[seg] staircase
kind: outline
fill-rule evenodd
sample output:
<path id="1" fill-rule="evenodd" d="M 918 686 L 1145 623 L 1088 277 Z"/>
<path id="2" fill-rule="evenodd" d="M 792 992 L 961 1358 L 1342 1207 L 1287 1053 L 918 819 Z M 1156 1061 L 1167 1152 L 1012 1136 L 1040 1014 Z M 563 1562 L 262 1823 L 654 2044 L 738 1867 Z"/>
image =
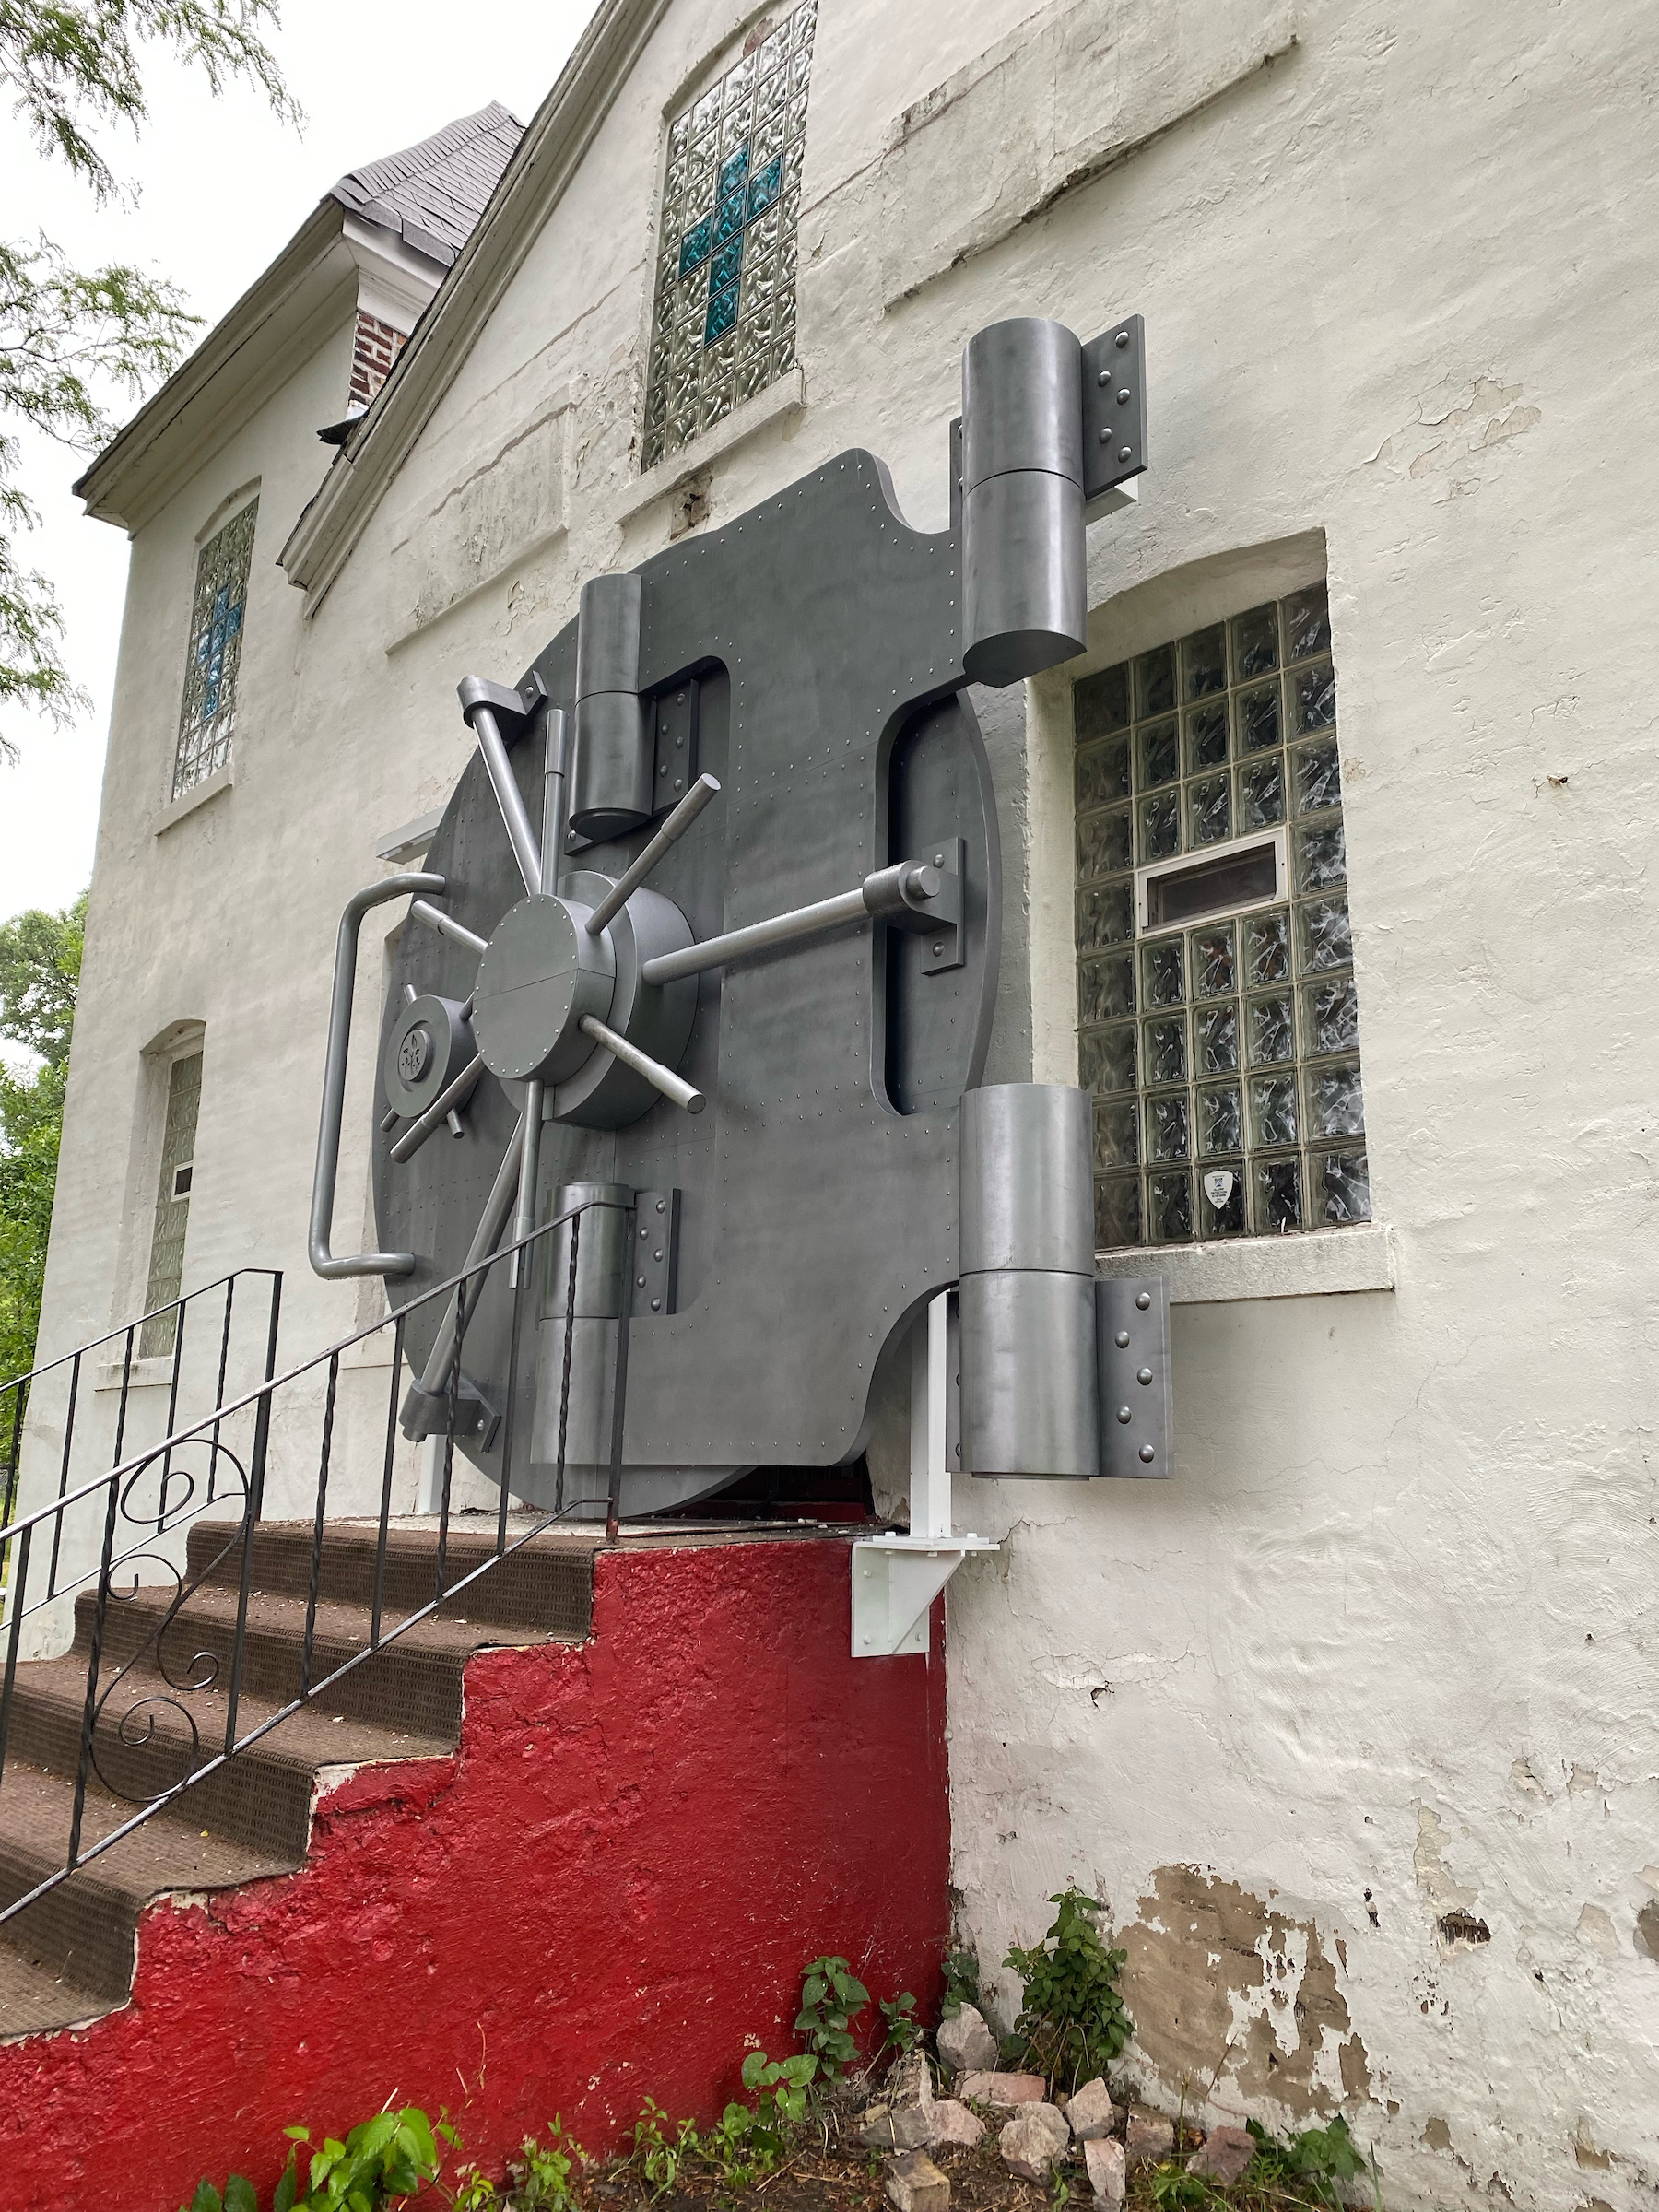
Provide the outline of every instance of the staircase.
<path id="1" fill-rule="evenodd" d="M 87 2023 L 125 2003 L 132 1985 L 138 1917 L 158 1895 L 219 1891 L 294 1870 L 305 1861 L 319 1779 L 330 1771 L 453 1755 L 460 1744 L 465 1662 L 480 1647 L 581 1642 L 590 1629 L 595 1531 L 559 1530 L 533 1538 L 447 1603 L 359 1664 L 49 1893 L 0 1927 L 0 2038 Z M 135 1806 L 211 1760 L 224 1746 L 241 1562 L 241 1523 L 200 1520 L 190 1528 L 185 1585 L 196 1584 L 170 1621 L 174 1585 L 147 1585 L 107 1602 L 99 1678 L 100 1694 L 132 1663 L 98 1718 L 81 1824 L 81 1853 L 132 1818 Z M 63 1657 L 18 1664 L 13 1690 L 8 1753 L 0 1781 L 0 1910 L 66 1864 L 98 1599 L 90 1590 L 76 1600 L 75 1645 Z M 267 1523 L 255 1528 L 236 1727 L 241 1738 L 300 1694 L 312 1573 L 313 1525 Z M 328 1524 L 322 1541 L 309 1681 L 321 1681 L 370 1646 L 380 1528 L 370 1522 Z M 427 1606 L 435 1594 L 438 1524 L 404 1521 L 388 1529 L 381 1610 L 388 1624 Z M 485 1528 L 450 1523 L 444 1578 L 452 1585 L 495 1553 L 498 1531 L 493 1514 Z"/>

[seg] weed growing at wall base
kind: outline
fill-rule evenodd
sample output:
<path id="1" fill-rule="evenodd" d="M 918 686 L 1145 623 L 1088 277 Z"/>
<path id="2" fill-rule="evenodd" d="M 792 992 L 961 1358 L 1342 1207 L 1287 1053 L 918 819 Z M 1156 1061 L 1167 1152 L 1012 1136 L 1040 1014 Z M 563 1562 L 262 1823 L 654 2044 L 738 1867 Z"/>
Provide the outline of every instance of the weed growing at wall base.
<path id="1" fill-rule="evenodd" d="M 1060 1909 L 1042 1943 L 1030 1949 L 1010 1948 L 1004 1965 L 1020 1977 L 1024 1995 L 1007 2054 L 1052 2082 L 1070 2088 L 1104 2071 L 1119 2056 L 1134 2033 L 1134 2024 L 1114 1985 L 1127 1954 L 1107 1948 L 1095 1924 L 1102 1906 L 1073 1886 L 1049 1899 Z"/>

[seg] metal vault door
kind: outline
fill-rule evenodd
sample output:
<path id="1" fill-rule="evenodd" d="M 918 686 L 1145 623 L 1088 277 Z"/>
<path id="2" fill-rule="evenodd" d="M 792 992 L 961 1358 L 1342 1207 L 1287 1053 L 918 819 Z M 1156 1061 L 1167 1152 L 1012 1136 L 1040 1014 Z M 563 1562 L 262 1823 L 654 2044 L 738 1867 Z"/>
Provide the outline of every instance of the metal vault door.
<path id="1" fill-rule="evenodd" d="M 739 519 L 584 587 L 579 614 L 539 653 L 514 691 L 468 679 L 462 699 L 480 741 L 429 849 L 383 1011 L 373 1183 L 381 1253 L 338 1261 L 328 1253 L 327 1097 L 312 1250 L 324 1272 L 387 1272 L 399 1300 L 441 1281 L 503 1233 L 524 1130 L 534 1132 L 534 1218 L 546 1221 L 578 1186 L 612 1186 L 638 1209 L 584 1251 L 578 1278 L 566 1497 L 602 1497 L 607 1481 L 616 1338 L 628 1300 L 621 1503 L 631 1513 L 694 1499 L 752 1465 L 846 1462 L 864 1447 L 877 1362 L 961 1271 L 961 1104 L 982 1074 L 998 977 L 1001 866 L 994 794 L 967 685 L 1014 682 L 1082 647 L 1084 513 L 1145 465 L 1144 388 L 1136 318 L 1087 347 L 1053 323 L 997 324 L 969 347 L 949 530 L 921 534 L 900 516 L 881 462 L 861 450 L 841 454 Z M 558 1244 L 528 1305 L 538 1344 L 519 1346 L 512 1492 L 551 1503 L 547 1344 L 564 1334 L 564 1277 Z M 479 1417 L 461 1448 L 498 1481 L 512 1300 L 498 1268 L 468 1323 L 463 1372 Z M 411 1360 L 441 1384 L 441 1333 L 428 1315 L 409 1323 Z"/>

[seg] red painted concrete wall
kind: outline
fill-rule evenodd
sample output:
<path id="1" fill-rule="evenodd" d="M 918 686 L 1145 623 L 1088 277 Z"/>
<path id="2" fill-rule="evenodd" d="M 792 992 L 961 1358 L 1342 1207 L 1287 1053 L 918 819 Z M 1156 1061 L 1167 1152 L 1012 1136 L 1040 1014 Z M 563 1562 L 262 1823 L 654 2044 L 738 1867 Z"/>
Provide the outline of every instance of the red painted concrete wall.
<path id="1" fill-rule="evenodd" d="M 203 2173 L 245 2172 L 265 2194 L 280 2171 L 287 2122 L 336 2133 L 393 2100 L 450 2109 L 472 2154 L 492 2167 L 559 2112 L 590 2151 L 618 2146 L 650 2094 L 672 2112 L 709 2117 L 735 2092 L 747 2042 L 789 2051 L 800 1967 L 816 1953 L 845 1951 L 877 1996 L 908 1988 L 931 2004 L 948 1924 L 942 1606 L 935 1607 L 933 1660 L 850 1658 L 848 1547 L 818 1540 L 599 1556 L 589 1643 L 481 1654 L 468 1665 L 463 1741 L 455 1758 L 360 1771 L 318 1808 L 309 1864 L 297 1874 L 182 1907 L 161 1902 L 142 1922 L 134 2002 L 89 2029 L 0 2047 L 0 2206 L 7 2212 L 175 2212 Z"/>

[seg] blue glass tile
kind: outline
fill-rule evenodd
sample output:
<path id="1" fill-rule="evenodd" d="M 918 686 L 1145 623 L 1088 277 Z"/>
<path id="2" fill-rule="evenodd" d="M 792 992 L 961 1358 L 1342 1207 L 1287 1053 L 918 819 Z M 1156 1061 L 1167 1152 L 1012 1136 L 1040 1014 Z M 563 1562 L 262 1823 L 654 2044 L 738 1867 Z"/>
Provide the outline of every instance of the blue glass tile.
<path id="1" fill-rule="evenodd" d="M 714 219 L 713 244 L 718 247 L 742 229 L 747 218 L 747 194 L 740 191 L 720 201 Z"/>
<path id="2" fill-rule="evenodd" d="M 712 344 L 733 327 L 737 320 L 739 288 L 735 282 L 712 294 L 705 326 L 705 346 Z"/>
<path id="3" fill-rule="evenodd" d="M 721 167 L 716 197 L 723 199 L 742 188 L 747 179 L 749 166 L 749 147 L 746 145 L 729 158 Z"/>
<path id="4" fill-rule="evenodd" d="M 679 260 L 679 274 L 682 278 L 698 266 L 710 253 L 712 242 L 712 218 L 705 218 L 686 232 L 681 241 Z"/>
<path id="5" fill-rule="evenodd" d="M 744 241 L 743 233 L 739 231 L 716 254 L 711 267 L 710 282 L 711 293 L 717 291 L 736 281 L 742 266 Z"/>
<path id="6" fill-rule="evenodd" d="M 782 189 L 782 162 L 781 158 L 775 158 L 749 183 L 748 210 L 751 220 L 777 199 Z"/>

